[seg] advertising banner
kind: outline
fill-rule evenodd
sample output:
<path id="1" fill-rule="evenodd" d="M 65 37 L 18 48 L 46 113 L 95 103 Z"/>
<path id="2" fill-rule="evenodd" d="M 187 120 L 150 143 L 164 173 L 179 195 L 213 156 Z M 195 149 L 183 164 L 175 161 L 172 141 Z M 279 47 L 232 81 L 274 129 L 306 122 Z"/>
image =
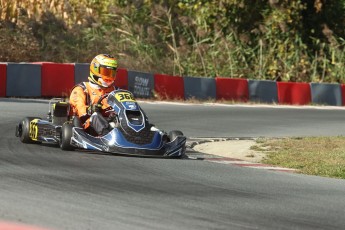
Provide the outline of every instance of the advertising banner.
<path id="1" fill-rule="evenodd" d="M 154 79 L 153 74 L 133 71 L 128 71 L 128 90 L 132 92 L 136 98 L 153 98 L 154 83 Z"/>

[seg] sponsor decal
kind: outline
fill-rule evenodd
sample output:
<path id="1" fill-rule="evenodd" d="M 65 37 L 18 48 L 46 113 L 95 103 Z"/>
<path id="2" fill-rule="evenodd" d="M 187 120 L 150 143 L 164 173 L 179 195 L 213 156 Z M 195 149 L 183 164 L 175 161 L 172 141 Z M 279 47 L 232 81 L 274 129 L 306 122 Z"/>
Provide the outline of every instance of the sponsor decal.
<path id="1" fill-rule="evenodd" d="M 132 92 L 136 95 L 147 97 L 151 96 L 150 95 L 149 79 L 143 77 L 137 76 L 135 77 L 134 88 L 134 92 Z"/>

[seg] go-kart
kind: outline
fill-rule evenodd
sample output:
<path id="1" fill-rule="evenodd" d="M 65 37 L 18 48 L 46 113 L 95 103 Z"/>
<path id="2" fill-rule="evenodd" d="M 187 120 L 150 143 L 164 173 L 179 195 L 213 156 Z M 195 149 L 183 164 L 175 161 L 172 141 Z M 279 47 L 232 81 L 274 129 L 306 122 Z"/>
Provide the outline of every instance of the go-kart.
<path id="1" fill-rule="evenodd" d="M 101 136 L 88 133 L 80 124 L 79 117 L 71 115 L 69 102 L 65 102 L 61 99 L 52 99 L 49 103 L 49 110 L 47 119 L 42 119 L 38 117 L 25 117 L 16 127 L 16 135 L 24 143 L 49 143 L 58 145 L 63 150 L 70 150 L 81 149 L 119 154 L 167 157 L 182 157 L 185 155 L 186 143 L 186 138 L 181 131 L 175 130 L 167 133 L 156 128 L 154 125 L 150 124 L 146 115 L 135 99 L 132 93 L 121 89 L 115 90 L 108 94 L 104 95 L 98 100 L 98 105 L 105 97 L 110 106 L 107 112 L 113 112 L 114 116 L 107 120 L 111 125 L 109 132 Z"/>

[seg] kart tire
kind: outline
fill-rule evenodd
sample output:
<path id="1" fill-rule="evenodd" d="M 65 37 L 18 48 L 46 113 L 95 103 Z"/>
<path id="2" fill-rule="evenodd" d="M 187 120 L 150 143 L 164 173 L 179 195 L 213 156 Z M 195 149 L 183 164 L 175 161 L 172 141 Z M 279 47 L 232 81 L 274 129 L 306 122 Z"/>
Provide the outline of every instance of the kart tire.
<path id="1" fill-rule="evenodd" d="M 71 151 L 75 149 L 75 147 L 70 144 L 71 138 L 72 138 L 73 130 L 72 131 L 73 125 L 69 123 L 64 123 L 62 126 L 61 130 L 60 139 L 60 147 L 62 150 Z"/>
<path id="2" fill-rule="evenodd" d="M 172 130 L 174 131 L 170 131 L 168 135 L 170 140 L 171 141 L 175 140 L 178 136 L 184 136 L 184 135 L 181 131 L 177 130 Z"/>
<path id="3" fill-rule="evenodd" d="M 19 125 L 18 130 L 18 132 L 17 130 L 20 139 L 22 143 L 40 143 L 39 141 L 35 141 L 31 139 L 29 133 L 30 135 L 30 122 L 35 119 L 42 119 L 38 117 L 25 117 L 21 122 Z"/>
<path id="4" fill-rule="evenodd" d="M 170 140 L 170 142 L 175 140 L 178 136 L 184 136 L 184 135 L 181 131 L 177 130 L 172 130 L 174 131 L 170 131 L 168 135 Z M 177 158 L 181 159 L 185 158 L 185 153 L 181 153 L 183 154 L 174 158 Z"/>

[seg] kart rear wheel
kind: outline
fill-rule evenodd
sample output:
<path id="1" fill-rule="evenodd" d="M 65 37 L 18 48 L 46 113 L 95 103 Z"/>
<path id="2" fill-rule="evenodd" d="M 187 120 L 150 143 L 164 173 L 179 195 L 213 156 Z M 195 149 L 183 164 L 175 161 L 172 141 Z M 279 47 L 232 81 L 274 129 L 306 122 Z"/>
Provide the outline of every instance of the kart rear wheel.
<path id="1" fill-rule="evenodd" d="M 184 135 L 181 131 L 177 130 L 172 130 L 174 131 L 170 131 L 168 136 L 169 136 L 170 141 L 176 140 L 175 139 L 179 136 L 184 136 Z"/>
<path id="2" fill-rule="evenodd" d="M 75 149 L 75 147 L 70 144 L 73 132 L 72 127 L 73 129 L 73 125 L 69 123 L 64 123 L 61 128 L 60 141 L 60 148 L 63 150 L 71 151 Z"/>
<path id="3" fill-rule="evenodd" d="M 30 122 L 35 119 L 40 119 L 42 118 L 34 117 L 25 117 L 20 123 L 18 127 L 17 128 L 17 134 L 19 137 L 22 143 L 40 143 L 40 142 L 32 140 L 30 136 Z"/>

